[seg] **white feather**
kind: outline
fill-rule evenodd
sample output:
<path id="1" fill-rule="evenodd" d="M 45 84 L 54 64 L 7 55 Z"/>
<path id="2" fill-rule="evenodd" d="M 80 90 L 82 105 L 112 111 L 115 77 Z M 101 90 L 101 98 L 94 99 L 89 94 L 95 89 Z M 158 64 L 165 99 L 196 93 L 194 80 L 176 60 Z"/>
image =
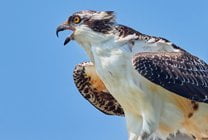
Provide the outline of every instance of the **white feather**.
<path id="1" fill-rule="evenodd" d="M 95 64 L 96 69 L 97 73 L 107 88 L 110 92 L 117 100 L 121 105 L 124 110 L 126 118 L 129 135 L 129 140 L 134 140 L 141 139 L 140 135 L 144 132 L 153 133 L 162 137 L 167 137 L 168 133 L 163 132 L 158 129 L 162 126 L 173 129 L 170 131 L 175 131 L 183 127 L 181 122 L 184 118 L 183 112 L 180 111 L 171 99 L 170 97 L 172 93 L 152 83 L 143 77 L 133 68 L 131 60 L 135 53 L 142 52 L 154 52 L 161 51 L 174 52 L 178 52 L 179 50 L 172 47 L 171 43 L 160 41 L 153 43 L 155 41 L 150 39 L 149 42 L 139 40 L 135 41 L 133 46 L 130 47 L 129 40 L 133 40 L 136 38 L 135 34 L 127 36 L 124 38 L 120 38 L 114 35 L 107 35 L 99 33 L 94 32 L 84 26 L 82 26 L 74 32 L 76 41 L 81 44 L 83 48 L 87 51 L 88 55 Z M 150 89 L 155 87 L 155 90 Z M 103 16 L 102 14 L 98 16 Z"/>

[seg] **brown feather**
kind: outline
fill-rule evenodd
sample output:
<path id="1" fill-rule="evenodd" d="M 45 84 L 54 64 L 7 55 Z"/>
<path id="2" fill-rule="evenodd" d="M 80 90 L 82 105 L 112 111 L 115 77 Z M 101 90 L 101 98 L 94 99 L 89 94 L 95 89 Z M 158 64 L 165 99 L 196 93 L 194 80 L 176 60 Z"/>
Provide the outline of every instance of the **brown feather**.
<path id="1" fill-rule="evenodd" d="M 120 105 L 109 92 L 97 74 L 94 67 L 93 63 L 89 62 L 84 62 L 86 63 L 79 64 L 75 67 L 73 77 L 74 75 L 74 80 L 75 84 L 83 97 L 86 99 L 94 106 L 99 110 L 104 113 L 110 115 L 114 115 L 123 116 L 124 114 L 122 107 Z"/>

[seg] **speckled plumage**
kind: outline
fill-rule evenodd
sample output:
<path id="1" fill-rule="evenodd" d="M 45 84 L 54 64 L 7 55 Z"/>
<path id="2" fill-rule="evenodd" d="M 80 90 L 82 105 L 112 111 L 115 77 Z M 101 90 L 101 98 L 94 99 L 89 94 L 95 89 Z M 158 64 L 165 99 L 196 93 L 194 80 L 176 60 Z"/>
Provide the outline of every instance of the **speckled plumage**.
<path id="1" fill-rule="evenodd" d="M 149 80 L 161 86 L 166 89 L 171 91 L 179 95 L 195 101 L 208 103 L 208 66 L 205 62 L 194 56 L 186 52 L 156 52 L 152 53 L 140 53 L 136 54 L 133 58 L 133 64 L 136 70 L 143 76 Z"/>
<path id="2" fill-rule="evenodd" d="M 89 62 L 84 62 L 80 64 L 79 64 L 75 67 L 73 75 L 75 84 L 77 88 L 83 97 L 87 100 L 94 106 L 99 110 L 104 113 L 108 115 L 112 115 L 123 116 L 124 114 L 123 110 L 120 105 L 109 92 L 106 88 L 102 82 L 99 78 L 95 71 L 95 69 L 93 63 Z"/>

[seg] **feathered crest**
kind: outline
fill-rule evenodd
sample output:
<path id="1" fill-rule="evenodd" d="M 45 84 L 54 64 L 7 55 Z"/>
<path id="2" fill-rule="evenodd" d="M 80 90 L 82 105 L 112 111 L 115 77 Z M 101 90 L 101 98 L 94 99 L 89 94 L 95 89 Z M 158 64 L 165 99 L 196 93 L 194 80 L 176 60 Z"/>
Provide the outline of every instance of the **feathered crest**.
<path id="1" fill-rule="evenodd" d="M 95 12 L 92 17 L 92 19 L 99 20 L 108 20 L 110 22 L 115 22 L 116 17 L 114 12 L 112 11 L 105 11 L 103 12 Z"/>
<path id="2" fill-rule="evenodd" d="M 86 18 L 90 20 L 105 20 L 109 22 L 115 22 L 116 18 L 115 13 L 114 11 L 99 11 L 87 10 L 83 10 L 85 11 L 81 11 L 76 13 L 75 14 L 80 16 L 84 18 Z"/>

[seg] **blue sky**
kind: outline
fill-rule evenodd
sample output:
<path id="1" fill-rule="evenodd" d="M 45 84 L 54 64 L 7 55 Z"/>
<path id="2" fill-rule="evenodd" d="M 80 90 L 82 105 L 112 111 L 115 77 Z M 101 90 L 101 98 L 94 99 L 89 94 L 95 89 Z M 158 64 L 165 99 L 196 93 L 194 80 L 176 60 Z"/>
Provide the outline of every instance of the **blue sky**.
<path id="1" fill-rule="evenodd" d="M 90 9 L 95 10 L 111 10 L 116 11 L 118 22 L 122 24 L 127 25 L 143 33 L 164 37 L 172 41 L 176 44 L 184 48 L 208 62 L 208 48 L 207 44 L 208 38 L 208 0 L 188 1 L 177 0 L 171 1 L 159 0 L 155 1 L 137 0 L 128 1 L 116 0 L 111 1 L 85 0 L 60 0 L 56 1 L 46 0 L 20 0 L 16 1 L 8 0 L 2 0 L 0 3 L 0 32 L 0 96 L 0 140 L 79 140 L 83 139 L 90 140 L 127 140 L 127 135 L 124 118 L 104 115 L 96 109 L 80 96 L 73 82 L 72 73 L 74 66 L 80 62 L 88 60 L 83 50 L 75 42 L 71 42 L 67 47 L 63 47 L 63 42 L 68 32 L 60 33 L 60 38 L 56 38 L 55 33 L 56 27 L 75 11 Z"/>

